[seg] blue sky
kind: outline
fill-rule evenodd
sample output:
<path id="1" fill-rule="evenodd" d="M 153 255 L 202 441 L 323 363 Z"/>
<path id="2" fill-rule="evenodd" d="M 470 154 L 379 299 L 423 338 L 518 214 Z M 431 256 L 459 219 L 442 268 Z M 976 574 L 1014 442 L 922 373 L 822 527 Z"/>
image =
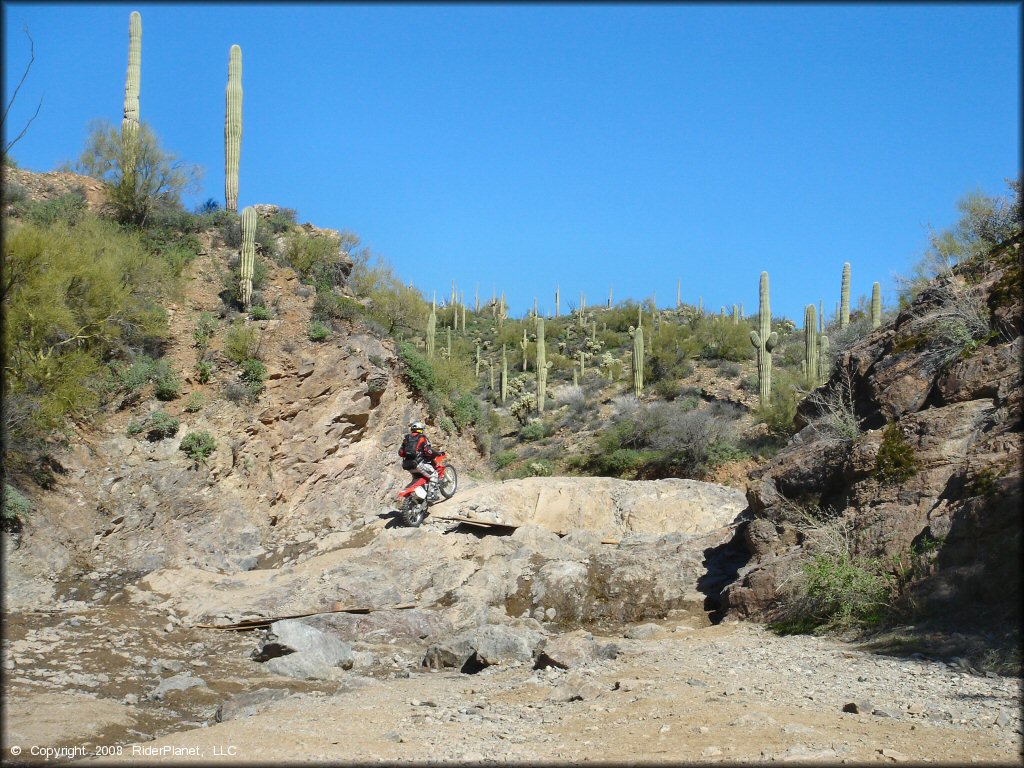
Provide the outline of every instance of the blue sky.
<path id="1" fill-rule="evenodd" d="M 224 197 L 224 97 L 229 46 L 242 46 L 244 105 L 239 204 L 270 203 L 295 208 L 301 221 L 354 231 L 426 294 L 448 295 L 453 278 L 468 297 L 504 290 L 515 315 L 531 308 L 535 294 L 549 311 L 559 284 L 563 310 L 585 292 L 588 304 L 605 303 L 611 285 L 615 299 L 657 296 L 659 306 L 672 306 L 681 279 L 683 300 L 713 309 L 742 302 L 748 315 L 757 311 L 759 272 L 770 272 L 772 311 L 801 321 L 804 304 L 822 299 L 829 313 L 838 299 L 842 264 L 850 261 L 855 298 L 880 280 L 886 302 L 895 301 L 894 272 L 906 272 L 926 247 L 928 226 L 947 227 L 957 219 L 956 200 L 972 189 L 998 195 L 1020 167 L 1020 6 L 1016 4 L 470 5 L 72 4 L 4 2 L 5 104 L 28 58 L 27 24 L 35 42 L 35 63 L 8 118 L 9 131 L 18 131 L 43 97 L 41 113 L 12 154 L 21 167 L 48 171 L 81 152 L 89 119 L 103 117 L 119 125 L 122 113 L 130 11 L 139 10 L 143 21 L 141 113 L 170 151 L 205 168 L 203 190 L 185 203 Z"/>

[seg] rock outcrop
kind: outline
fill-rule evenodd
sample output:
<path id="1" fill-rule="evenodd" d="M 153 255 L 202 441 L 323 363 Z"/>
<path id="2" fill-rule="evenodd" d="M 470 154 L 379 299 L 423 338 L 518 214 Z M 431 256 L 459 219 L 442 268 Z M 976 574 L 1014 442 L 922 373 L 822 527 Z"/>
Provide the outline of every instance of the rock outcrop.
<path id="1" fill-rule="evenodd" d="M 1020 278 L 1020 238 L 983 261 L 961 265 L 921 294 L 890 323 L 872 331 L 843 355 L 832 378 L 817 394 L 835 398 L 849 382 L 849 401 L 863 431 L 852 440 L 831 436 L 809 400 L 797 412 L 802 429 L 767 467 L 753 475 L 748 497 L 754 519 L 737 530 L 737 540 L 751 557 L 725 594 L 725 609 L 736 618 L 771 619 L 782 594 L 781 585 L 799 565 L 805 540 L 801 528 L 807 517 L 837 519 L 849 526 L 854 554 L 903 558 L 925 546 L 938 549 L 934 567 L 918 586 L 916 597 L 931 613 L 965 610 L 980 613 L 993 606 L 1017 616 L 1020 581 L 1021 430 L 1021 356 L 1024 343 Z M 979 300 L 992 330 L 980 340 L 963 340 L 951 353 L 926 319 L 957 308 L 951 302 Z"/>

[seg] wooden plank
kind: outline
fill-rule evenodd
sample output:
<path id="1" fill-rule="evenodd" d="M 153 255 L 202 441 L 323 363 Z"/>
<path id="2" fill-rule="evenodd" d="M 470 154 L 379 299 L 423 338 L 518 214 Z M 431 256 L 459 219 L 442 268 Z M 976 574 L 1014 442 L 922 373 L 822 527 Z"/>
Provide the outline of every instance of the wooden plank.
<path id="1" fill-rule="evenodd" d="M 311 612 L 282 616 L 246 619 L 236 623 L 221 625 L 195 625 L 196 628 L 224 630 L 245 630 L 265 627 L 277 621 L 334 613 L 368 614 L 372 612 L 388 610 L 403 610 L 415 608 L 415 604 L 405 604 L 380 608 L 354 607 L 339 607 L 337 602 L 331 610 Z"/>

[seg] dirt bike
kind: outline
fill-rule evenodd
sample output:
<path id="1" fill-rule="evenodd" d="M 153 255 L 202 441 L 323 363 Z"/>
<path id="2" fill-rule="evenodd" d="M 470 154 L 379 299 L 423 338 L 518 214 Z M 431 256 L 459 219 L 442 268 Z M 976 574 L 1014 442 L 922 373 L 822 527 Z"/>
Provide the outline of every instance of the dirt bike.
<path id="1" fill-rule="evenodd" d="M 427 515 L 429 506 L 440 501 L 442 496 L 446 501 L 456 494 L 458 482 L 457 472 L 454 467 L 445 463 L 446 453 L 438 452 L 433 459 L 432 463 L 437 472 L 436 491 L 427 492 L 427 478 L 421 475 L 414 476 L 410 483 L 398 493 L 401 517 L 405 524 L 412 527 L 419 527 Z"/>

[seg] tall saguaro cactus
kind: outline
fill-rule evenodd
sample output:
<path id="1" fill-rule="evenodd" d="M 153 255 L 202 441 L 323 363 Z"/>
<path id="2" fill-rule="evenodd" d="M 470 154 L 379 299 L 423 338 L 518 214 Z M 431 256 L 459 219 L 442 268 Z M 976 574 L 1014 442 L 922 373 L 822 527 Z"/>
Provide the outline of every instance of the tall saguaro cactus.
<path id="1" fill-rule="evenodd" d="M 846 261 L 843 266 L 842 275 L 839 320 L 839 325 L 840 329 L 844 329 L 849 325 L 850 319 L 850 264 Z"/>
<path id="2" fill-rule="evenodd" d="M 771 390 L 771 373 L 772 363 L 771 352 L 777 344 L 778 336 L 776 332 L 771 331 L 771 317 L 769 291 L 769 277 L 767 272 L 763 271 L 760 276 L 759 305 L 759 330 L 752 330 L 750 334 L 751 342 L 756 349 L 758 370 L 760 403 L 762 408 L 766 407 L 769 403 Z"/>
<path id="3" fill-rule="evenodd" d="M 426 331 L 427 357 L 433 359 L 435 352 L 435 344 L 437 317 L 436 308 L 436 298 L 432 303 L 431 313 L 427 321 Z"/>
<path id="4" fill-rule="evenodd" d="M 632 334 L 633 338 L 633 349 L 632 360 L 634 393 L 637 398 L 641 397 L 643 391 L 644 351 L 644 336 L 642 324 L 642 309 L 638 309 L 638 324 Z"/>
<path id="5" fill-rule="evenodd" d="M 831 367 L 829 355 L 830 347 L 828 337 L 822 333 L 819 333 L 818 372 L 818 376 L 817 385 L 820 386 L 826 383 L 829 377 L 829 372 Z"/>
<path id="6" fill-rule="evenodd" d="M 232 212 L 237 211 L 238 200 L 240 152 L 242 129 L 242 55 L 240 46 L 236 44 L 231 46 L 229 54 L 228 79 L 226 90 L 225 135 L 225 209 Z"/>
<path id="7" fill-rule="evenodd" d="M 555 299 L 555 318 L 559 317 L 560 313 L 560 288 L 556 284 Z"/>
<path id="8" fill-rule="evenodd" d="M 140 12 L 134 11 L 130 14 L 129 27 L 129 52 L 125 86 L 124 109 L 121 132 L 122 149 L 124 158 L 124 171 L 134 175 L 138 153 L 138 141 L 140 120 L 141 54 L 142 25 Z"/>
<path id="9" fill-rule="evenodd" d="M 537 340 L 536 361 L 537 383 L 537 406 L 538 412 L 543 413 L 545 408 L 547 373 L 552 364 L 546 360 L 545 325 L 544 318 L 539 318 L 537 325 Z"/>
<path id="10" fill-rule="evenodd" d="M 819 378 L 818 370 L 819 362 L 819 343 L 815 304 L 808 304 L 805 308 L 804 326 L 805 340 L 805 355 L 802 368 L 805 379 L 812 386 L 816 386 Z"/>
<path id="11" fill-rule="evenodd" d="M 871 327 L 876 328 L 880 326 L 881 320 L 881 291 L 879 282 L 874 282 L 872 288 L 871 311 Z"/>
<path id="12" fill-rule="evenodd" d="M 240 294 L 243 307 L 248 310 L 251 302 L 252 286 L 252 278 L 254 273 L 255 251 L 255 239 L 257 216 L 255 208 L 250 206 L 242 210 L 241 217 L 242 240 L 240 272 Z"/>
<path id="13" fill-rule="evenodd" d="M 526 327 L 523 327 L 523 337 L 520 343 L 522 354 L 522 368 L 523 372 L 527 372 L 527 360 L 528 340 Z"/>
<path id="14" fill-rule="evenodd" d="M 681 309 L 682 305 L 681 298 L 681 279 L 677 279 L 677 284 L 676 307 L 677 310 Z"/>

